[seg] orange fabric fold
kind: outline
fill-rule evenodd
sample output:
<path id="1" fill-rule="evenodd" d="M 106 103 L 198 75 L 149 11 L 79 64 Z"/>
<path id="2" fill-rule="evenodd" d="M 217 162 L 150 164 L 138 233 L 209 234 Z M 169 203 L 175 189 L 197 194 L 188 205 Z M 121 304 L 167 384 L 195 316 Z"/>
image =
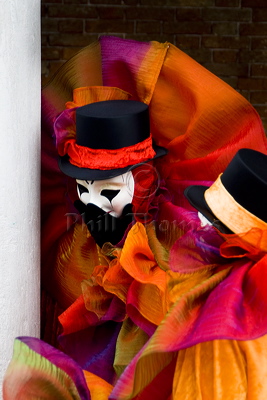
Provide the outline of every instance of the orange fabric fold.
<path id="1" fill-rule="evenodd" d="M 84 280 L 81 285 L 86 309 L 94 313 L 100 318 L 104 316 L 108 309 L 111 298 L 115 296 L 125 304 L 127 303 L 127 310 L 133 318 L 144 318 L 151 323 L 156 325 L 160 323 L 167 310 L 166 297 L 167 277 L 165 271 L 161 269 L 156 261 L 149 245 L 148 241 L 152 240 L 154 231 L 149 224 L 147 230 L 142 223 L 136 223 L 129 232 L 122 250 L 114 248 L 109 249 L 107 245 L 103 249 L 106 253 L 113 257 L 107 266 L 103 265 L 99 265 L 95 267 L 89 279 Z"/>
<path id="2" fill-rule="evenodd" d="M 266 254 L 267 250 L 267 230 L 262 231 L 261 229 L 256 228 L 252 228 L 248 232 L 237 234 L 223 234 L 220 232 L 218 232 L 225 240 L 220 247 L 220 254 L 225 258 L 236 258 L 247 257 L 254 261 L 258 261 Z"/>
<path id="3" fill-rule="evenodd" d="M 230 400 L 267 399 L 267 393 L 266 377 L 267 371 L 266 353 L 267 349 L 267 335 L 258 339 L 249 341 L 222 340 L 218 340 L 202 343 L 186 349 L 180 350 L 177 356 L 176 368 L 173 381 L 173 399 L 178 400 Z"/>
<path id="4" fill-rule="evenodd" d="M 108 398 L 113 388 L 113 386 L 101 378 L 96 375 L 84 370 L 85 371 L 83 371 L 86 382 L 90 391 L 90 399 L 93 400 L 108 400 Z"/>
<path id="5" fill-rule="evenodd" d="M 89 86 L 77 88 L 73 90 L 73 101 L 66 102 L 66 108 L 70 109 L 71 108 L 79 107 L 95 102 L 107 100 L 128 100 L 131 96 L 131 94 L 120 89 L 115 87 L 95 86 Z"/>

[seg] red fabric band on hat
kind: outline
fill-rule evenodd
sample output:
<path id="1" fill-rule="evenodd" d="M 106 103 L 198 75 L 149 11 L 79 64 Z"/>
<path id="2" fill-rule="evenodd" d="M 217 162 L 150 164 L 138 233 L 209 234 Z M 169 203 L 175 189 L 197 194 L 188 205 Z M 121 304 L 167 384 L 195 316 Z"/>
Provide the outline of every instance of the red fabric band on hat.
<path id="1" fill-rule="evenodd" d="M 75 139 L 70 139 L 65 142 L 63 153 L 68 154 L 70 163 L 78 167 L 83 168 L 107 170 L 126 167 L 137 163 L 141 163 L 153 158 L 156 154 L 152 146 L 152 138 L 150 134 L 150 137 L 141 142 L 131 146 L 113 150 L 105 149 L 94 149 L 77 145 Z"/>

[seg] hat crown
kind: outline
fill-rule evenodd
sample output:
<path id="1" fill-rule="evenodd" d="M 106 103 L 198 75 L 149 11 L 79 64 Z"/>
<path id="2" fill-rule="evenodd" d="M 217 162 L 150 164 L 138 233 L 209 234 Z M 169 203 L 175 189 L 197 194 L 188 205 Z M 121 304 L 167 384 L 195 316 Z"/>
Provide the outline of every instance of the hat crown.
<path id="1" fill-rule="evenodd" d="M 229 164 L 224 172 L 221 176 L 221 181 L 226 189 L 235 200 L 239 204 L 248 211 L 267 223 L 267 155 L 251 149 L 240 149 Z"/>
<path id="2" fill-rule="evenodd" d="M 94 149 L 117 149 L 134 145 L 148 138 L 150 134 L 149 111 L 148 106 L 141 102 L 129 100 L 109 100 L 89 104 L 76 109 L 76 143 L 81 146 L 88 147 Z"/>
<path id="3" fill-rule="evenodd" d="M 59 166 L 62 172 L 71 177 L 84 180 L 99 180 L 111 178 L 123 174 L 141 164 L 162 156 L 168 153 L 166 149 L 154 143 L 150 130 L 149 106 L 146 104 L 136 100 L 111 100 L 99 101 L 82 106 L 72 110 L 72 113 L 63 112 L 57 119 L 56 127 L 58 131 L 58 136 L 65 135 L 66 139 L 62 141 L 62 146 L 59 161 Z M 68 128 L 71 132 L 68 138 Z"/>

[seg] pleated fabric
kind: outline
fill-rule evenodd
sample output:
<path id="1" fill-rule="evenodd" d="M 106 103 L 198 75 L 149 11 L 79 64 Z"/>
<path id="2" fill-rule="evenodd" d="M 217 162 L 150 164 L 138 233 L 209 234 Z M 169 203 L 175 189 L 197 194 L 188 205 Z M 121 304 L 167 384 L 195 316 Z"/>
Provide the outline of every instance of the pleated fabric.
<path id="1" fill-rule="evenodd" d="M 19 338 L 15 343 L 13 359 L 6 374 L 4 385 L 4 400 L 39 398 L 111 400 L 145 399 L 168 400 L 237 400 L 266 398 L 267 385 L 263 382 L 267 371 L 266 350 L 267 324 L 265 279 L 267 258 L 265 246 L 247 245 L 246 237 L 259 239 L 258 243 L 265 243 L 266 232 L 260 230 L 245 232 L 241 235 L 222 235 L 212 227 L 201 227 L 197 214 L 183 196 L 184 189 L 191 184 L 210 185 L 226 167 L 238 149 L 245 147 L 267 153 L 266 137 L 258 114 L 245 98 L 170 43 L 142 42 L 104 36 L 65 63 L 42 92 L 42 279 L 43 301 L 42 338 L 48 343 L 32 338 Z M 118 98 L 139 100 L 149 104 L 152 136 L 156 143 L 168 149 L 168 154 L 152 163 L 160 175 L 160 184 L 156 193 L 145 206 L 152 218 L 146 225 L 139 221 L 129 229 L 120 247 L 106 243 L 100 250 L 93 240 L 73 204 L 77 197 L 75 181 L 63 175 L 57 166 L 57 139 L 52 128 L 56 117 L 62 112 L 90 102 Z"/>
<path id="2" fill-rule="evenodd" d="M 128 398 L 146 400 L 150 399 L 163 400 L 246 400 L 265 399 L 267 395 L 266 381 L 267 367 L 266 355 L 267 347 L 267 336 L 252 341 L 218 340 L 198 344 L 192 347 L 179 351 L 166 366 L 162 364 L 162 370 L 151 383 L 135 397 L 126 397 L 112 393 L 113 386 L 97 376 L 87 371 L 83 371 L 71 358 L 38 339 L 25 337 L 17 338 L 15 342 L 13 358 L 5 375 L 3 386 L 3 400 L 34 400 L 39 399 L 46 400 L 102 400 Z M 138 382 L 142 382 L 142 375 L 136 385 L 136 392 L 139 387 Z M 145 378 L 150 369 L 143 373 Z"/>

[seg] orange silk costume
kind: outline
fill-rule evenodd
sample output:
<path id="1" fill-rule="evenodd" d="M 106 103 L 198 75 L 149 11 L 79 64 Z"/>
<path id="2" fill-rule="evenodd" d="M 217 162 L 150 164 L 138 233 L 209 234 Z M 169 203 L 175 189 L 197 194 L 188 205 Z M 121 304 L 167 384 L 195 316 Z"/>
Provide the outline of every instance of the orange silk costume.
<path id="1" fill-rule="evenodd" d="M 88 398 L 95 400 L 109 399 L 208 400 L 263 399 L 267 397 L 267 386 L 264 382 L 267 372 L 267 342 L 263 326 L 259 337 L 254 336 L 252 323 L 244 340 L 223 334 L 217 339 L 203 341 L 194 339 L 189 346 L 174 347 L 180 339 L 176 337 L 179 327 L 183 327 L 184 340 L 194 334 L 192 327 L 197 330 L 196 319 L 215 289 L 240 267 L 244 268 L 244 277 L 259 284 L 267 261 L 265 254 L 258 254 L 254 260 L 243 254 L 230 261 L 209 249 L 208 258 L 197 250 L 190 234 L 186 243 L 186 234 L 191 225 L 199 232 L 197 216 L 183 196 L 183 191 L 190 183 L 212 183 L 224 169 L 239 148 L 246 147 L 267 153 L 267 143 L 259 116 L 246 99 L 174 46 L 155 42 L 145 43 L 103 36 L 99 41 L 84 49 L 65 64 L 43 90 L 43 104 L 42 223 L 43 339 L 55 345 L 60 328 L 57 319 L 59 315 L 62 326 L 61 345 L 70 345 L 69 356 L 73 357 L 77 349 L 75 342 L 76 334 L 86 333 L 85 337 L 78 336 L 81 344 L 86 341 L 93 346 L 95 338 L 106 334 L 100 324 L 108 314 L 110 319 L 106 335 L 107 341 L 115 341 L 114 370 L 117 375 L 109 381 L 82 366 L 90 394 Z M 91 86 L 106 86 L 105 99 L 112 98 L 118 87 L 130 99 L 139 100 L 149 104 L 152 135 L 156 143 L 169 149 L 168 155 L 156 161 L 155 165 L 169 194 L 162 193 L 157 198 L 157 221 L 146 226 L 139 223 L 132 227 L 122 248 L 105 245 L 101 251 L 97 246 L 71 204 L 76 195 L 73 181 L 59 171 L 53 133 L 53 119 L 65 109 L 66 102 L 68 108 L 103 99 L 88 94 Z M 6 381 L 6 387 L 11 387 L 12 368 L 21 361 L 24 347 L 23 341 L 17 344 L 17 352 Z M 214 241 L 214 248 L 220 248 L 223 241 L 209 231 Z M 39 355 L 35 348 L 26 348 L 37 361 Z M 87 399 L 80 394 L 68 398 Z M 254 273 L 257 269 L 262 271 L 258 278 Z M 57 365 L 57 374 L 61 373 L 61 367 Z M 6 400 L 11 399 L 6 388 Z"/>

